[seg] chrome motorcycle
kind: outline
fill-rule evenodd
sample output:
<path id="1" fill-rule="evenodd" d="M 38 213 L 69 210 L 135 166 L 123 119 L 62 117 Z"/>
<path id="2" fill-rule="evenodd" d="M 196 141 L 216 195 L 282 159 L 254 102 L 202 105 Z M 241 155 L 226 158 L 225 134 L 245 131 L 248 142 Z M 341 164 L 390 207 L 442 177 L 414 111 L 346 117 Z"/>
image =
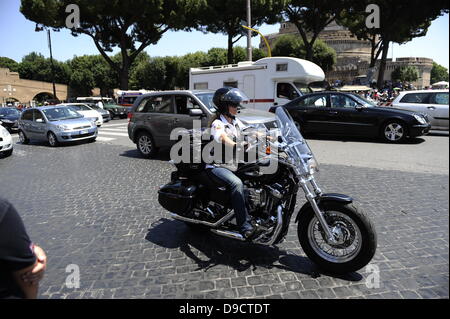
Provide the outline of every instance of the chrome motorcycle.
<path id="1" fill-rule="evenodd" d="M 347 195 L 332 193 L 323 193 L 315 179 L 314 175 L 318 168 L 316 159 L 288 113 L 281 106 L 276 111 L 278 138 L 266 141 L 265 156 L 254 161 L 240 165 L 235 174 L 243 181 L 248 212 L 257 230 L 255 235 L 250 239 L 245 239 L 238 231 L 226 186 L 222 184 L 200 164 L 178 163 L 176 171 L 172 172 L 171 182 L 160 188 L 158 199 L 160 204 L 170 212 L 172 218 L 183 221 L 196 228 L 206 229 L 216 234 L 236 240 L 265 245 L 276 245 L 282 242 L 287 235 L 291 219 L 295 212 L 297 194 L 300 189 L 304 192 L 307 201 L 301 208 L 295 218 L 299 242 L 306 255 L 322 269 L 334 273 L 346 273 L 359 270 L 370 262 L 376 252 L 377 238 L 374 226 L 366 214 L 353 203 L 353 199 Z M 275 172 L 265 173 L 264 168 L 270 166 L 275 160 L 277 165 Z M 256 143 L 248 149 L 257 147 Z"/>

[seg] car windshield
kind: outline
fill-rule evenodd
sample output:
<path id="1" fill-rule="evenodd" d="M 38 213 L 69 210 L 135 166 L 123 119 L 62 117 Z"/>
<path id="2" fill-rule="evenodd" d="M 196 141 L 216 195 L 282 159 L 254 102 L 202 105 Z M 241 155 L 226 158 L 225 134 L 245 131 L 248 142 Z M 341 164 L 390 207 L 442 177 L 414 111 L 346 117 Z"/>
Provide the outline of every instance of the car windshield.
<path id="1" fill-rule="evenodd" d="M 294 84 L 299 91 L 303 94 L 313 93 L 311 92 L 313 92 L 310 87 L 306 84 L 298 82 L 294 82 Z"/>
<path id="2" fill-rule="evenodd" d="M 216 107 L 213 102 L 213 98 L 214 94 L 213 92 L 209 93 L 201 93 L 195 94 L 198 99 L 211 111 L 214 112 L 216 112 Z"/>
<path id="3" fill-rule="evenodd" d="M 0 117 L 7 116 L 19 116 L 20 114 L 20 113 L 17 109 L 11 108 L 0 108 Z"/>
<path id="4" fill-rule="evenodd" d="M 364 98 L 359 95 L 355 94 L 352 94 L 353 99 L 354 98 L 365 107 L 375 107 L 378 106 L 374 103 Z"/>
<path id="5" fill-rule="evenodd" d="M 79 105 L 68 105 L 68 107 L 76 111 L 90 111 L 93 110 L 86 105 L 82 104 L 77 104 Z"/>
<path id="6" fill-rule="evenodd" d="M 59 108 L 44 109 L 43 112 L 49 121 L 55 121 L 66 120 L 71 119 L 82 118 L 83 116 L 72 109 L 67 107 L 57 107 Z"/>

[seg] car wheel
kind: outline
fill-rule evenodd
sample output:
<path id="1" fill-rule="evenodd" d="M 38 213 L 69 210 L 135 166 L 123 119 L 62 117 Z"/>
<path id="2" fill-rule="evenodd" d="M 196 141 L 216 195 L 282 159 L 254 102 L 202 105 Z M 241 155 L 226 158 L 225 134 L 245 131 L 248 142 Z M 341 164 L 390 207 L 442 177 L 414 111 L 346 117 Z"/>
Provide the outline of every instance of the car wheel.
<path id="1" fill-rule="evenodd" d="M 90 139 L 88 139 L 88 143 L 92 143 L 96 141 L 96 137 Z"/>
<path id="2" fill-rule="evenodd" d="M 403 122 L 397 121 L 390 121 L 383 125 L 381 137 L 384 139 L 382 140 L 392 143 L 397 143 L 402 142 L 406 139 L 407 135 L 407 131 L 406 126 Z"/>
<path id="3" fill-rule="evenodd" d="M 146 158 L 150 158 L 154 156 L 156 154 L 157 150 L 157 149 L 150 133 L 145 132 L 141 132 L 143 133 L 140 133 L 137 139 L 137 148 L 141 155 Z"/>
<path id="4" fill-rule="evenodd" d="M 55 147 L 59 145 L 57 144 L 59 144 L 55 134 L 53 132 L 49 132 L 47 135 L 49 145 L 52 147 Z"/>
<path id="5" fill-rule="evenodd" d="M 110 113 L 111 120 L 115 119 L 114 118 L 114 113 L 110 111 L 109 113 Z"/>
<path id="6" fill-rule="evenodd" d="M 26 136 L 22 130 L 20 130 L 18 134 L 19 136 L 19 140 L 21 143 L 22 144 L 27 144 L 29 143 L 29 139 Z"/>
<path id="7" fill-rule="evenodd" d="M 13 149 L 10 149 L 10 150 L 2 152 L 0 152 L 0 156 L 1 155 L 5 157 L 8 157 L 12 155 L 13 151 Z"/>

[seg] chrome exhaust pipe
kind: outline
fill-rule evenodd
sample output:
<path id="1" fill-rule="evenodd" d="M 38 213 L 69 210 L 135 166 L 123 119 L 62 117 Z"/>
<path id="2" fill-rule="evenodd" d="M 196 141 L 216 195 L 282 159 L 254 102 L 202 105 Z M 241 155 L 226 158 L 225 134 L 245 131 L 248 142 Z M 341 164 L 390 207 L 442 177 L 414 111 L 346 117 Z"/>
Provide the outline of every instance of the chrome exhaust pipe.
<path id="1" fill-rule="evenodd" d="M 282 207 L 280 204 L 277 208 L 277 224 L 273 235 L 271 239 L 266 245 L 273 245 L 273 244 L 278 236 L 282 228 L 282 222 L 283 224 L 282 217 Z"/>
<path id="2" fill-rule="evenodd" d="M 215 223 L 211 223 L 204 221 L 189 218 L 178 215 L 174 213 L 170 213 L 171 217 L 175 219 L 179 220 L 196 224 L 201 224 L 210 227 L 214 228 L 219 226 L 229 220 L 234 216 L 234 212 L 232 211 L 226 215 Z"/>
<path id="3" fill-rule="evenodd" d="M 222 230 L 215 229 L 211 229 L 211 232 L 215 233 L 215 234 L 233 239 L 243 241 L 245 241 L 245 239 L 241 234 L 234 232 Z"/>

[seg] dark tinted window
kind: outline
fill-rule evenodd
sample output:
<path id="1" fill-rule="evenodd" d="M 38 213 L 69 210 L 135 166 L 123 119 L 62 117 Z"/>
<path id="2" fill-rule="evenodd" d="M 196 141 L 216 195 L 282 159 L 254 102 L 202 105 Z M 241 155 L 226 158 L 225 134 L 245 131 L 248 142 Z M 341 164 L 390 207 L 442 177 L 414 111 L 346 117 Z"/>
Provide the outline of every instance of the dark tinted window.
<path id="1" fill-rule="evenodd" d="M 400 101 L 400 103 L 427 103 L 430 93 L 407 93 Z"/>
<path id="2" fill-rule="evenodd" d="M 32 121 L 33 119 L 33 110 L 28 110 L 24 112 L 23 113 L 21 119 L 23 120 L 27 120 Z"/>
<path id="3" fill-rule="evenodd" d="M 197 109 L 201 107 L 195 102 L 195 101 L 192 97 L 188 96 L 176 95 L 175 98 L 176 113 L 179 114 L 184 114 L 188 115 L 190 109 Z"/>
<path id="4" fill-rule="evenodd" d="M 153 96 L 142 100 L 136 110 L 136 112 L 149 113 L 172 113 L 174 112 L 173 108 L 172 97 L 171 95 L 164 95 L 162 96 Z"/>
<path id="5" fill-rule="evenodd" d="M 449 93 L 434 93 L 432 96 L 430 103 L 432 104 L 449 105 Z"/>
<path id="6" fill-rule="evenodd" d="M 283 98 L 287 99 L 292 100 L 298 97 L 299 97 L 298 93 L 293 86 L 289 83 L 278 83 L 277 86 L 277 97 L 279 98 Z"/>
<path id="7" fill-rule="evenodd" d="M 327 105 L 326 96 L 324 95 L 315 95 L 313 96 L 309 96 L 301 100 L 298 104 L 298 106 L 309 107 L 326 107 Z"/>
<path id="8" fill-rule="evenodd" d="M 353 108 L 357 106 L 359 104 L 358 103 L 349 97 L 345 95 L 339 94 L 331 94 L 330 97 L 331 107 L 338 107 Z"/>
<path id="9" fill-rule="evenodd" d="M 34 121 L 38 120 L 36 119 L 40 119 L 44 120 L 44 118 L 42 114 L 39 110 L 34 110 Z"/>

